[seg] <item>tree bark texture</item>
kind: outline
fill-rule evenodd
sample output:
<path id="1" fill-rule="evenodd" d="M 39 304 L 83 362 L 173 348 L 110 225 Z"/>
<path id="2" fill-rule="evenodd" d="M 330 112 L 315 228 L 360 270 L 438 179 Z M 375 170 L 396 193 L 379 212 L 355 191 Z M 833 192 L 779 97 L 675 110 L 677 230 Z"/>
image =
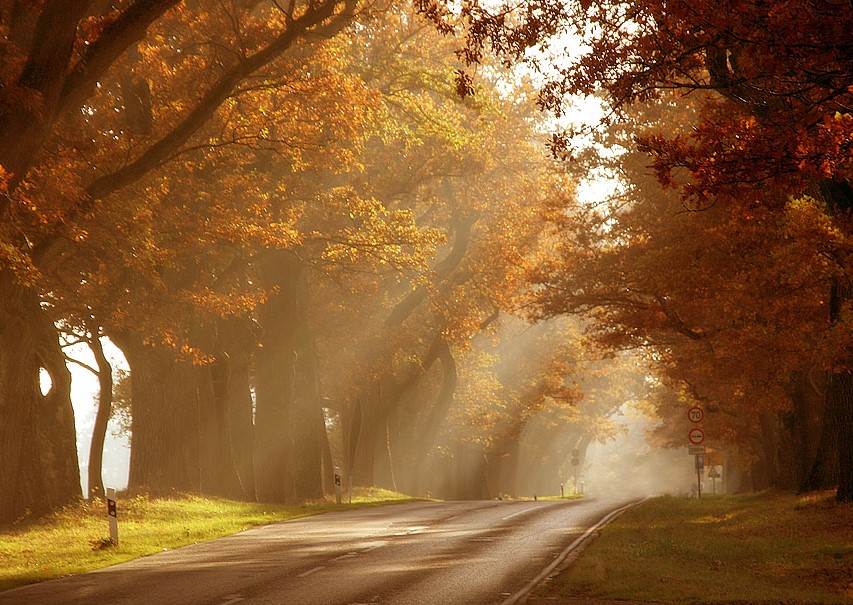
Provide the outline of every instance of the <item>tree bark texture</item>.
<path id="1" fill-rule="evenodd" d="M 838 433 L 838 470 L 839 478 L 836 499 L 841 502 L 853 503 L 853 371 L 846 370 L 834 376 L 833 380 L 838 382 L 836 395 L 837 399 L 831 410 L 826 411 L 829 416 L 828 421 L 836 425 Z"/>
<path id="2" fill-rule="evenodd" d="M 801 487 L 802 492 L 834 486 L 837 487 L 837 500 L 844 502 L 853 502 L 853 374 L 853 353 L 848 353 L 845 367 L 830 373 L 825 394 L 825 404 L 821 436 L 814 463 L 808 476 Z M 851 264 L 848 254 L 836 253 L 836 260 L 841 271 L 832 278 L 829 302 L 830 325 L 835 325 L 845 320 L 843 313 L 853 298 L 853 280 L 850 276 Z M 832 211 L 845 216 L 853 207 L 853 187 L 849 182 L 823 181 L 817 185 L 820 196 L 825 200 Z"/>
<path id="3" fill-rule="evenodd" d="M 70 396 L 71 376 L 65 362 L 54 323 L 41 306 L 35 292 L 14 282 L 9 274 L 0 271 L 0 523 L 8 523 L 30 514 L 39 515 L 80 498 L 81 492 L 73 409 Z M 48 394 L 42 395 L 40 387 L 40 372 L 42 368 L 49 374 L 52 385 Z"/>
<path id="4" fill-rule="evenodd" d="M 362 413 L 358 418 L 358 439 L 353 450 L 351 474 L 353 485 L 358 486 L 373 486 L 375 482 L 374 468 L 375 462 L 376 436 L 377 432 L 375 419 L 373 418 L 375 410 L 370 405 L 362 407 Z"/>
<path id="5" fill-rule="evenodd" d="M 800 488 L 801 492 L 827 489 L 839 486 L 840 476 L 841 437 L 842 425 L 845 421 L 844 414 L 845 399 L 849 399 L 849 393 L 844 392 L 844 388 L 851 388 L 849 372 L 837 372 L 830 375 L 825 397 L 826 402 L 819 441 L 814 461 L 808 474 Z M 849 425 L 851 416 L 847 416 L 846 421 Z M 848 478 L 848 484 L 852 479 Z"/>
<path id="6" fill-rule="evenodd" d="M 442 382 L 438 393 L 433 404 L 426 412 L 425 418 L 419 421 L 417 433 L 413 447 L 415 466 L 414 475 L 418 480 L 418 492 L 424 491 L 422 481 L 426 475 L 429 455 L 437 440 L 441 429 L 453 404 L 458 378 L 458 371 L 455 359 L 450 348 L 442 336 L 438 335 L 436 339 L 438 350 L 436 354 L 442 369 Z"/>
<path id="7" fill-rule="evenodd" d="M 308 282 L 307 267 L 294 255 L 288 252 L 270 252 L 260 263 L 265 284 L 274 291 L 260 309 L 261 339 L 257 357 L 255 475 L 258 501 L 293 503 L 321 497 L 323 493 L 322 480 L 322 459 L 324 422 L 317 384 L 317 362 L 311 338 L 308 310 Z"/>
<path id="8" fill-rule="evenodd" d="M 131 369 L 132 410 L 131 453 L 129 488 L 139 492 L 162 493 L 186 491 L 231 498 L 245 497 L 232 451 L 227 386 L 222 390 L 216 373 L 229 370 L 225 364 L 195 364 L 190 361 L 177 358 L 175 352 L 165 347 L 152 347 L 121 337 L 119 342 Z"/>
<path id="9" fill-rule="evenodd" d="M 141 345 L 143 335 L 138 334 L 122 339 L 130 343 L 129 362 L 131 370 L 133 421 L 131 463 L 131 485 L 138 489 L 161 490 L 191 490 L 207 495 L 237 499 L 255 497 L 253 492 L 245 494 L 235 458 L 234 434 L 242 438 L 239 454 L 244 458 L 252 453 L 246 450 L 246 427 L 235 428 L 238 421 L 251 424 L 251 401 L 247 379 L 241 382 L 239 373 L 234 372 L 234 390 L 232 393 L 232 366 L 248 374 L 245 349 L 252 345 L 239 342 L 240 338 L 251 342 L 251 335 L 240 335 L 228 330 L 223 322 L 192 319 L 187 340 L 201 353 L 193 359 L 167 346 L 152 347 Z M 184 278 L 178 273 L 165 273 L 176 289 Z M 233 362 L 226 347 L 229 343 L 236 356 Z M 235 389 L 245 388 L 242 397 Z M 134 458 L 141 463 L 141 467 L 134 466 Z M 160 443 L 164 451 L 155 451 Z M 161 485 L 158 475 L 166 479 Z"/>
<path id="10" fill-rule="evenodd" d="M 194 380 L 196 392 L 196 403 L 199 443 L 199 490 L 202 494 L 237 499 L 244 496 L 233 454 L 231 418 L 229 411 L 229 358 L 223 353 L 218 353 L 216 359 L 211 363 L 199 366 L 193 366 L 191 370 Z"/>
<path id="11" fill-rule="evenodd" d="M 504 495 L 511 495 L 515 493 L 518 470 L 518 462 L 519 444 L 518 440 L 506 439 L 500 439 L 485 452 L 486 466 L 486 479 L 490 498 L 500 498 Z"/>
<path id="12" fill-rule="evenodd" d="M 255 432 L 254 425 L 254 404 L 251 392 L 251 378 L 255 338 L 252 332 L 252 325 L 246 320 L 232 318 L 220 320 L 218 330 L 221 348 L 227 357 L 227 401 L 226 408 L 229 445 L 233 463 L 241 493 L 241 499 L 255 500 L 254 449 Z"/>
<path id="13" fill-rule="evenodd" d="M 826 386 L 825 373 L 816 371 L 803 371 L 792 374 L 788 390 L 792 404 L 791 410 L 781 414 L 781 420 L 784 432 L 780 445 L 780 463 L 782 474 L 778 487 L 789 490 L 799 489 L 804 484 L 816 457 L 821 431 L 824 403 L 824 393 Z"/>
<path id="14" fill-rule="evenodd" d="M 131 387 L 131 449 L 129 487 L 133 492 L 166 493 L 178 491 L 198 492 L 200 488 L 198 461 L 199 447 L 196 395 L 191 363 L 187 361 L 176 361 L 172 351 L 121 339 L 120 346 L 130 367 Z"/>

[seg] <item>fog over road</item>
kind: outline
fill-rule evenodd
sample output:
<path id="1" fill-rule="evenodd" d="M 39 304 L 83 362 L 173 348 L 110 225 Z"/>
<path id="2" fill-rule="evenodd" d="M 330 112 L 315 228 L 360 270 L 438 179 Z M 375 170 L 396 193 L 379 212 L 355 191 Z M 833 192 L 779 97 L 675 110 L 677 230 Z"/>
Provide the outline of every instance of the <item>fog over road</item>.
<path id="1" fill-rule="evenodd" d="M 0 605 L 90 605 L 100 603 L 112 605 L 174 604 L 187 605 L 348 605 L 372 603 L 402 605 L 499 605 L 523 589 L 581 535 L 611 511 L 628 502 L 599 498 L 574 501 L 472 501 L 411 503 L 325 514 L 256 528 L 229 537 L 177 549 L 105 569 L 0 593 Z"/>

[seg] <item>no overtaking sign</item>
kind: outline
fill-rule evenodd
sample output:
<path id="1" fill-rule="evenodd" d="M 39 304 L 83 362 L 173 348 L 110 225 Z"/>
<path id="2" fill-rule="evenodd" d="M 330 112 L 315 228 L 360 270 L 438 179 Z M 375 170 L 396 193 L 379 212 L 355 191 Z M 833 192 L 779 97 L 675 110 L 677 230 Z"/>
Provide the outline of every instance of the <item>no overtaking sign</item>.
<path id="1" fill-rule="evenodd" d="M 693 445 L 698 445 L 703 443 L 705 439 L 705 435 L 703 430 L 699 428 L 694 428 L 689 431 L 688 436 L 689 442 Z"/>

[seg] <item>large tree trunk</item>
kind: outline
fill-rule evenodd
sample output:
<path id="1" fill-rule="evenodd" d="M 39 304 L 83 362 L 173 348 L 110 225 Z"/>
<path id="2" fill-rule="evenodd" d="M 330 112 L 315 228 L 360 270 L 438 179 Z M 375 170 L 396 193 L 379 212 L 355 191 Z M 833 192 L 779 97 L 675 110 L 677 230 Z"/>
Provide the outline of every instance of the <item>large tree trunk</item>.
<path id="1" fill-rule="evenodd" d="M 381 379 L 372 384 L 373 392 L 365 401 L 358 400 L 358 416 L 354 419 L 353 432 L 357 433 L 357 439 L 352 448 L 352 483 L 357 486 L 372 486 L 376 485 L 378 458 L 384 455 L 387 449 L 386 440 L 386 424 L 388 416 L 398 395 L 395 389 L 384 388 Z"/>
<path id="2" fill-rule="evenodd" d="M 118 340 L 130 367 L 132 398 L 131 456 L 129 486 L 134 491 L 160 493 L 187 491 L 232 498 L 246 498 L 233 454 L 230 403 L 230 359 L 222 353 L 217 362 L 201 365 L 177 358 L 175 352 L 165 347 L 149 347 L 124 336 Z M 251 401 L 242 400 L 242 404 L 251 410 Z"/>
<path id="3" fill-rule="evenodd" d="M 230 369 L 230 359 L 224 352 L 220 352 L 212 363 L 201 366 L 193 366 L 192 373 L 195 380 L 198 430 L 199 440 L 199 489 L 202 494 L 235 499 L 243 498 L 244 494 L 233 455 L 232 442 L 231 414 L 229 413 Z"/>
<path id="4" fill-rule="evenodd" d="M 784 489 L 797 489 L 803 486 L 815 460 L 821 433 L 821 426 L 824 406 L 825 376 L 824 372 L 797 372 L 792 375 L 788 391 L 792 404 L 791 410 L 780 414 L 785 433 L 784 438 L 780 444 L 782 457 L 781 461 L 782 475 L 780 486 Z"/>
<path id="5" fill-rule="evenodd" d="M 837 485 L 836 499 L 843 502 L 853 502 L 853 354 L 848 353 L 846 368 L 832 373 L 827 386 L 821 439 L 814 465 L 802 488 L 803 491 L 827 487 L 833 484 Z M 851 263 L 846 253 L 839 253 L 837 260 L 843 275 L 834 275 L 830 293 L 830 324 L 840 323 L 853 297 L 853 279 L 850 275 Z M 818 184 L 819 193 L 833 211 L 846 216 L 853 208 L 853 186 L 845 181 L 824 181 Z"/>
<path id="6" fill-rule="evenodd" d="M 838 433 L 838 466 L 839 480 L 836 495 L 836 499 L 841 502 L 853 503 L 853 371 L 847 370 L 834 376 L 834 381 L 838 382 L 837 402 L 835 401 L 832 410 L 827 410 L 827 415 L 831 414 L 829 421 L 835 423 Z"/>
<path id="7" fill-rule="evenodd" d="M 262 260 L 262 271 L 267 288 L 276 289 L 260 309 L 261 345 L 258 352 L 256 398 L 256 488 L 258 500 L 291 503 L 322 497 L 322 432 L 325 428 L 317 386 L 316 359 L 311 340 L 308 311 L 308 270 L 294 254 L 276 251 Z"/>
<path id="8" fill-rule="evenodd" d="M 81 491 L 73 410 L 70 396 L 71 376 L 60 347 L 55 326 L 41 307 L 34 291 L 15 284 L 9 274 L 0 271 L 0 523 L 9 523 L 29 513 L 39 515 L 71 502 L 82 495 Z M 40 371 L 42 367 L 49 374 L 52 384 L 50 391 L 43 396 L 40 389 Z"/>
<path id="9" fill-rule="evenodd" d="M 175 491 L 199 492 L 200 487 L 198 418 L 195 383 L 191 363 L 187 361 L 176 361 L 172 351 L 148 346 L 126 338 L 114 339 L 121 347 L 130 368 L 131 386 L 131 447 L 129 487 L 133 492 L 167 493 Z"/>
<path id="10" fill-rule="evenodd" d="M 308 311 L 310 304 L 308 274 L 306 266 L 299 266 L 297 278 L 297 315 L 295 319 L 296 359 L 296 378 L 291 429 L 293 433 L 291 456 L 294 461 L 294 489 L 296 502 L 322 498 L 324 494 L 323 481 L 323 460 L 327 442 L 325 420 L 319 388 L 319 363 Z"/>
<path id="11" fill-rule="evenodd" d="M 353 486 L 373 486 L 375 482 L 374 470 L 375 466 L 375 454 L 378 431 L 375 416 L 376 411 L 373 405 L 362 406 L 360 401 L 358 405 L 361 412 L 354 421 L 353 431 L 358 437 L 356 441 L 352 440 L 351 479 Z"/>
<path id="12" fill-rule="evenodd" d="M 437 350 L 436 355 L 441 364 L 442 372 L 442 381 L 439 391 L 433 404 L 419 424 L 413 450 L 415 458 L 415 476 L 419 482 L 416 489 L 416 494 L 426 491 L 422 481 L 426 476 L 427 461 L 430 453 L 435 445 L 442 427 L 452 406 L 455 392 L 458 381 L 458 370 L 452 351 L 440 334 L 436 339 Z"/>
<path id="13" fill-rule="evenodd" d="M 761 452 L 760 450 L 761 468 L 765 476 L 760 479 L 756 476 L 753 480 L 760 481 L 763 486 L 770 487 L 781 487 L 782 467 L 782 444 L 781 423 L 778 414 L 773 412 L 762 412 L 759 416 Z"/>
<path id="14" fill-rule="evenodd" d="M 501 438 L 491 445 L 485 453 L 486 467 L 486 478 L 489 497 L 494 498 L 501 498 L 505 495 L 514 494 L 517 472 L 519 442 L 515 440 Z"/>
<path id="15" fill-rule="evenodd" d="M 228 374 L 227 379 L 227 403 L 226 408 L 229 446 L 241 493 L 241 499 L 255 500 L 254 453 L 254 406 L 251 389 L 252 357 L 255 347 L 255 341 L 248 321 L 237 319 L 227 319 L 219 322 L 219 336 L 222 349 L 227 357 Z"/>
<path id="16" fill-rule="evenodd" d="M 842 372 L 830 374 L 825 397 L 826 404 L 823 417 L 821 433 L 815 458 L 809 473 L 800 488 L 801 492 L 826 489 L 838 486 L 840 466 L 839 462 L 841 425 L 844 421 L 843 411 L 844 401 L 848 396 L 843 389 L 851 387 L 849 372 Z M 852 422 L 848 416 L 846 423 Z"/>

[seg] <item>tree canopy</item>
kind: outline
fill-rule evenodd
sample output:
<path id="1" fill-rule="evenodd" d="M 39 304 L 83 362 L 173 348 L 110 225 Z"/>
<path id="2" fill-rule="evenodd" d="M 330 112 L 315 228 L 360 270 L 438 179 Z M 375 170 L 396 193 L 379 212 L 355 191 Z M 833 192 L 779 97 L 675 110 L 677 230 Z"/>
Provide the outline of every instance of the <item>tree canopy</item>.
<path id="1" fill-rule="evenodd" d="M 837 486 L 839 500 L 853 500 L 853 357 L 850 352 L 853 57 L 853 14 L 843 2 L 737 0 L 710 5 L 685 1 L 535 0 L 516 3 L 443 2 L 128 0 L 0 2 L 0 485 L 0 523 L 66 503 L 80 494 L 68 371 L 60 333 L 90 340 L 96 353 L 104 336 L 119 345 L 130 364 L 131 490 L 192 490 L 232 497 L 293 502 L 323 496 L 338 464 L 356 481 L 477 498 L 520 489 L 518 465 L 537 460 L 545 475 L 525 477 L 531 490 L 562 471 L 571 452 L 614 433 L 613 415 L 630 399 L 658 416 L 657 443 L 680 446 L 684 408 L 697 404 L 706 409 L 714 454 L 751 471 L 753 485 L 771 484 L 802 489 Z M 576 100 L 593 97 L 605 107 L 602 120 L 570 126 Z M 613 194 L 575 195 L 579 185 L 605 175 L 617 184 Z M 439 486 L 426 484 L 436 468 L 450 479 Z M 44 371 L 52 378 L 47 395 L 38 388 Z M 521 319 L 542 322 L 521 330 Z M 111 372 L 100 354 L 99 373 Z"/>

